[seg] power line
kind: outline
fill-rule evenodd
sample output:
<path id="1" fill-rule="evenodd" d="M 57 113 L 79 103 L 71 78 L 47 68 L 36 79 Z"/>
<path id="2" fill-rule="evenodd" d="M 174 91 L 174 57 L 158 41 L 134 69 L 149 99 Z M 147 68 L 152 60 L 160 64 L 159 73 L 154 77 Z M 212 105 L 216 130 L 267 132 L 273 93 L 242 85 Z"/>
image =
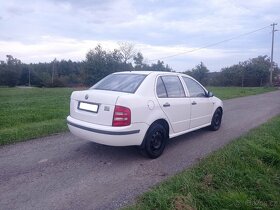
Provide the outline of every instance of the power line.
<path id="1" fill-rule="evenodd" d="M 213 43 L 203 46 L 202 47 L 187 51 L 171 55 L 155 59 L 148 60 L 148 62 L 156 61 L 158 60 L 162 60 L 168 58 L 179 56 L 179 55 L 191 53 L 197 51 L 214 46 L 218 45 L 222 43 L 230 41 L 234 39 L 236 39 L 240 37 L 249 35 L 256 32 L 263 30 L 271 26 L 269 25 L 264 27 L 263 27 L 252 31 L 235 36 L 228 39 L 223 40 L 215 43 Z"/>

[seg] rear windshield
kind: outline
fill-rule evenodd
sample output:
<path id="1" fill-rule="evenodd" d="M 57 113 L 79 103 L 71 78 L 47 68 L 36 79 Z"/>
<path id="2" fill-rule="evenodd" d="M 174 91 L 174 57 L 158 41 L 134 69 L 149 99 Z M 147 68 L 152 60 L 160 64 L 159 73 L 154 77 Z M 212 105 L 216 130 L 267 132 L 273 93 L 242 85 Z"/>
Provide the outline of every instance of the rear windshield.
<path id="1" fill-rule="evenodd" d="M 134 93 L 140 85 L 144 79 L 145 79 L 146 75 L 138 74 L 111 74 L 103 79 L 91 88 L 92 89 L 104 90 L 115 91 L 131 93 Z"/>

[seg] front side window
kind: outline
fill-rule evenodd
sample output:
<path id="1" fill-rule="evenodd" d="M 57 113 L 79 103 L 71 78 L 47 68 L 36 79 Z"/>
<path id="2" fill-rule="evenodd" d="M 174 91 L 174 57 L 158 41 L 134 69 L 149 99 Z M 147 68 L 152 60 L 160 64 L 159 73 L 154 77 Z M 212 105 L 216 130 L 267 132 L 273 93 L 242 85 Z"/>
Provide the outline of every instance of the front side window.
<path id="1" fill-rule="evenodd" d="M 146 75 L 138 74 L 111 74 L 103 79 L 91 88 L 92 89 L 104 90 L 115 91 L 131 93 L 134 93 L 140 85 L 144 79 L 145 79 Z"/>
<path id="2" fill-rule="evenodd" d="M 206 97 L 205 91 L 197 82 L 192 79 L 187 77 L 183 77 L 183 79 L 189 91 L 190 97 Z"/>
<path id="3" fill-rule="evenodd" d="M 158 78 L 157 85 L 157 94 L 159 98 L 169 97 L 170 98 L 180 98 L 185 97 L 185 93 L 181 82 L 178 76 L 162 76 Z"/>

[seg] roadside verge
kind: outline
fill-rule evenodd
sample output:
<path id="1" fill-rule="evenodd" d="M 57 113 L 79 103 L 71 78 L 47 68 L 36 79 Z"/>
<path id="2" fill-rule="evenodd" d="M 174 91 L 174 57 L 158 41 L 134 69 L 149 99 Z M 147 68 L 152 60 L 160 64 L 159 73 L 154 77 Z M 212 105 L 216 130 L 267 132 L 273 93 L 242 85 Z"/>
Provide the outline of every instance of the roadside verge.
<path id="1" fill-rule="evenodd" d="M 139 197 L 135 205 L 125 209 L 269 209 L 280 209 L 280 134 L 279 130 L 280 126 L 280 115 L 255 129 L 252 130 L 247 134 L 239 138 L 223 148 L 215 152 L 190 169 L 184 171 L 168 179 L 150 190 Z"/>

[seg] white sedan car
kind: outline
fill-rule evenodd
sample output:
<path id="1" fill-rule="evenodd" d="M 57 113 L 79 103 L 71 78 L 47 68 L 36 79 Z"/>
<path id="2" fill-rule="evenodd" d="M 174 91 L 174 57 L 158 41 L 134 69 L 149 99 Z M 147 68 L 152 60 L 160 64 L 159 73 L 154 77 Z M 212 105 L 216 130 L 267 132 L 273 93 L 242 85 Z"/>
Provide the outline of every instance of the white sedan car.
<path id="1" fill-rule="evenodd" d="M 109 75 L 87 90 L 73 92 L 71 96 L 70 109 L 70 114 L 67 118 L 67 123 L 70 130 L 74 135 L 87 140 L 106 145 L 117 146 L 125 146 L 136 145 L 151 158 L 158 158 L 162 153 L 168 139 L 208 126 L 213 130 L 218 130 L 221 124 L 223 112 L 223 105 L 222 101 L 206 90 L 201 84 L 191 77 L 181 73 L 163 72 L 133 71 L 135 72 L 122 72 L 114 73 Z"/>

